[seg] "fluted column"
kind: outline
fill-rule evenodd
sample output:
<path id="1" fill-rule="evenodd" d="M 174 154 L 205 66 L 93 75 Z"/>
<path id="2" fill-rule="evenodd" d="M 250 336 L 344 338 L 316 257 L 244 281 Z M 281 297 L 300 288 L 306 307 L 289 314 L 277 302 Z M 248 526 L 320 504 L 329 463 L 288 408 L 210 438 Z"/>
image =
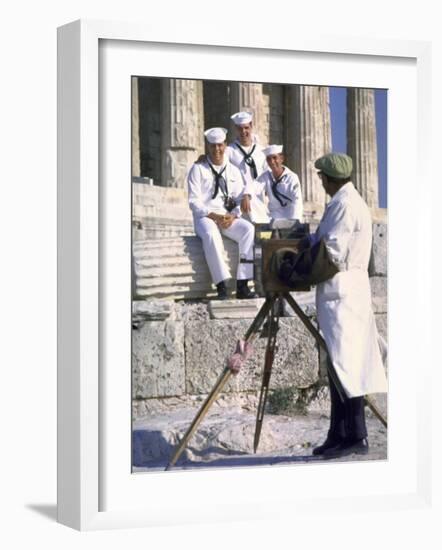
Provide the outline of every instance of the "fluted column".
<path id="1" fill-rule="evenodd" d="M 232 82 L 230 89 L 230 104 L 231 114 L 241 111 L 247 111 L 253 113 L 253 121 L 254 131 L 257 135 L 262 145 L 268 144 L 269 132 L 267 119 L 264 108 L 264 103 L 263 88 L 262 84 L 237 82 Z M 232 122 L 231 131 L 234 127 Z"/>
<path id="2" fill-rule="evenodd" d="M 185 188 L 185 178 L 188 168 L 204 151 L 203 118 L 203 94 L 202 81 L 174 79 L 163 79 L 162 84 L 162 119 L 161 138 L 162 162 L 161 185 L 169 187 Z"/>
<path id="3" fill-rule="evenodd" d="M 132 177 L 137 177 L 141 175 L 140 158 L 140 139 L 139 135 L 140 131 L 139 110 L 138 77 L 132 77 L 131 85 L 132 85 L 132 159 Z"/>
<path id="4" fill-rule="evenodd" d="M 331 131 L 329 101 L 329 87 L 309 86 L 287 86 L 286 92 L 287 102 L 287 126 L 286 151 L 287 163 L 299 176 L 303 193 L 306 217 L 316 219 L 320 217 L 324 209 L 326 198 L 321 181 L 314 166 L 315 159 L 331 151 Z"/>
<path id="5" fill-rule="evenodd" d="M 347 150 L 353 161 L 353 171 L 352 180 L 355 186 L 370 207 L 378 207 L 378 170 L 377 153 L 375 107 L 374 90 L 368 89 L 348 88 L 347 93 Z"/>

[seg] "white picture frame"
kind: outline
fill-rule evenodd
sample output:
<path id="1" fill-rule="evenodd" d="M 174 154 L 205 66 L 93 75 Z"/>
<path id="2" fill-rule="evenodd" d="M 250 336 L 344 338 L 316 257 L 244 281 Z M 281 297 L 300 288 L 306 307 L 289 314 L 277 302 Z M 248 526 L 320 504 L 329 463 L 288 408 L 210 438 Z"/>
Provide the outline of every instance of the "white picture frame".
<path id="1" fill-rule="evenodd" d="M 197 483 L 201 487 L 218 483 L 219 472 L 203 471 L 192 477 L 176 473 L 161 477 L 146 477 L 142 483 L 150 487 L 152 502 L 144 507 L 130 501 L 130 491 L 118 503 L 118 494 L 109 507 L 103 499 L 102 484 L 113 478 L 113 468 L 121 469 L 127 458 L 104 466 L 109 449 L 103 438 L 103 418 L 107 413 L 105 403 L 112 388 L 103 385 L 103 311 L 107 306 L 109 285 L 118 284 L 118 278 L 103 285 L 104 252 L 103 233 L 108 226 L 100 222 L 100 214 L 107 216 L 107 209 L 120 208 L 117 195 L 104 205 L 100 185 L 100 116 L 105 108 L 100 103 L 100 64 L 104 61 L 99 49 L 105 42 L 123 44 L 126 51 L 144 44 L 164 44 L 176 56 L 182 48 L 227 48 L 230 55 L 239 56 L 246 51 L 282 55 L 295 52 L 322 60 L 333 58 L 361 63 L 375 58 L 392 64 L 404 61 L 414 67 L 417 90 L 416 111 L 418 124 L 410 144 L 404 146 L 412 149 L 409 166 L 429 166 L 427 149 L 431 108 L 426 84 L 430 78 L 430 43 L 421 42 L 377 40 L 340 36 L 307 39 L 303 36 L 240 37 L 233 43 L 222 38 L 222 33 L 189 37 L 184 29 L 169 34 L 162 29 L 147 31 L 142 25 L 95 21 L 77 21 L 60 28 L 58 38 L 58 331 L 58 522 L 80 530 L 162 525 L 270 517 L 264 503 L 270 503 L 274 517 L 289 519 L 293 513 L 309 513 L 327 510 L 334 498 L 339 499 L 341 511 L 351 510 L 355 503 L 364 511 L 426 508 L 431 500 L 431 478 L 430 457 L 426 452 L 430 445 L 430 434 L 426 419 L 431 416 L 430 403 L 423 390 L 430 385 L 430 361 L 422 369 L 418 383 L 405 389 L 417 400 L 407 413 L 416 430 L 412 445 L 412 458 L 394 488 L 354 495 L 352 481 L 342 492 L 343 469 L 338 465 L 327 465 L 326 476 L 331 471 L 336 482 L 329 492 L 319 483 L 311 488 L 311 498 L 286 494 L 280 490 L 292 478 L 293 468 L 260 470 L 263 492 L 256 493 L 256 470 L 227 473 L 232 486 L 243 485 L 245 496 L 220 494 L 217 506 L 207 504 L 207 500 L 164 499 L 163 493 L 173 494 L 173 490 L 188 491 Z M 431 303 L 429 292 L 431 286 L 430 245 L 416 246 L 421 236 L 430 233 L 425 208 L 429 203 L 430 190 L 423 186 L 419 191 L 419 210 L 413 212 L 419 221 L 419 231 L 408 239 L 409 245 L 418 251 L 417 273 L 409 274 L 411 281 L 421 280 L 418 295 L 410 298 L 410 311 L 424 313 L 419 323 L 416 314 L 405 329 L 411 335 L 415 329 L 420 335 L 419 352 L 425 349 L 431 332 L 426 326 L 430 319 Z M 130 418 L 124 419 L 116 420 L 115 432 L 121 429 L 125 439 L 119 443 L 130 455 L 130 440 L 126 437 Z M 391 417 L 393 446 L 403 432 L 394 413 Z M 408 365 L 417 357 L 417 350 L 396 351 L 398 361 L 404 358 Z M 390 289 L 390 311 L 402 289 L 399 281 L 395 278 L 395 287 Z M 406 190 L 412 184 L 410 173 L 397 171 Z M 132 486 L 142 482 L 125 470 L 124 482 Z M 310 466 L 304 477 L 324 477 L 324 469 L 315 471 Z M 356 479 L 360 473 L 347 464 L 347 478 Z M 372 464 L 371 475 L 381 474 L 382 466 Z M 404 198 L 403 207 L 413 207 L 413 200 Z M 393 228 L 389 236 L 393 243 L 398 237 Z M 393 247 L 389 260 L 397 263 Z M 396 223 L 394 208 L 391 223 Z M 131 314 L 128 304 L 126 318 Z"/>

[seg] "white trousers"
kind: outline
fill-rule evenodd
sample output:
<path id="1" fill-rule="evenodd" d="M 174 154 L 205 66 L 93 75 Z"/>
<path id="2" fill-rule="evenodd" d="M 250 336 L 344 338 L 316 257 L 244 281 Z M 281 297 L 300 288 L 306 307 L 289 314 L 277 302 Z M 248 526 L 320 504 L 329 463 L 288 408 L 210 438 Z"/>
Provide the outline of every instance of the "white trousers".
<path id="1" fill-rule="evenodd" d="M 203 248 L 212 279 L 215 285 L 224 280 L 232 277 L 224 259 L 224 249 L 222 241 L 221 234 L 237 242 L 239 246 L 239 259 L 253 260 L 254 230 L 254 226 L 249 222 L 240 218 L 235 219 L 232 224 L 228 229 L 220 229 L 214 221 L 207 217 L 194 218 L 194 225 L 196 234 L 202 239 Z M 239 262 L 237 270 L 237 280 L 253 279 L 253 263 L 243 263 Z"/>

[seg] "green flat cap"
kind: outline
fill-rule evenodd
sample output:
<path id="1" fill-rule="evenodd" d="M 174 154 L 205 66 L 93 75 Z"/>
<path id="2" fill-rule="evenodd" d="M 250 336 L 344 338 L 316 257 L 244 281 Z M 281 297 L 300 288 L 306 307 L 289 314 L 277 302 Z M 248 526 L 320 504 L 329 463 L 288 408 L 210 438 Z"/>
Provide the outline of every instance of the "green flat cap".
<path id="1" fill-rule="evenodd" d="M 329 153 L 317 159 L 314 164 L 315 168 L 323 172 L 328 176 L 339 179 L 344 179 L 350 177 L 353 169 L 352 160 L 348 155 L 341 153 Z"/>

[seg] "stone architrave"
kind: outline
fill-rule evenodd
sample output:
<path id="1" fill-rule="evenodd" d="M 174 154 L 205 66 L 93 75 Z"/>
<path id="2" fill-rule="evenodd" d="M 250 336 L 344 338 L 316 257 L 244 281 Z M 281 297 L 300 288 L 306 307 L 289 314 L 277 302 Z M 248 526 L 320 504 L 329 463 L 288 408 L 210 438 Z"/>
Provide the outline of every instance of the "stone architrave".
<path id="1" fill-rule="evenodd" d="M 331 130 L 329 100 L 329 87 L 311 86 L 286 86 L 287 110 L 287 134 L 286 155 L 287 163 L 299 176 L 303 193 L 305 215 L 307 220 L 320 218 L 324 209 L 326 198 L 321 181 L 314 166 L 315 159 L 331 151 Z"/>
<path id="2" fill-rule="evenodd" d="M 203 90 L 202 81 L 175 79 L 163 79 L 162 84 L 162 95 L 161 99 L 162 121 L 161 135 L 162 169 L 161 182 L 164 187 L 186 188 L 186 175 L 190 166 L 204 151 L 203 118 Z"/>
<path id="3" fill-rule="evenodd" d="M 347 88 L 347 150 L 353 161 L 353 171 L 352 180 L 355 186 L 370 207 L 378 207 L 378 173 L 377 150 L 374 89 Z"/>
<path id="4" fill-rule="evenodd" d="M 139 112 L 139 104 L 138 81 L 138 77 L 133 77 L 132 80 L 132 128 L 132 177 L 138 177 L 141 175 L 140 158 L 140 140 L 139 133 L 140 129 Z"/>
<path id="5" fill-rule="evenodd" d="M 230 104 L 231 114 L 241 111 L 247 111 L 253 113 L 253 122 L 254 132 L 257 136 L 261 145 L 266 145 L 268 142 L 269 132 L 265 108 L 265 103 L 263 93 L 263 85 L 255 83 L 232 82 L 230 88 Z M 229 136 L 229 141 L 233 141 L 234 131 L 234 126 L 231 122 L 232 136 Z"/>

